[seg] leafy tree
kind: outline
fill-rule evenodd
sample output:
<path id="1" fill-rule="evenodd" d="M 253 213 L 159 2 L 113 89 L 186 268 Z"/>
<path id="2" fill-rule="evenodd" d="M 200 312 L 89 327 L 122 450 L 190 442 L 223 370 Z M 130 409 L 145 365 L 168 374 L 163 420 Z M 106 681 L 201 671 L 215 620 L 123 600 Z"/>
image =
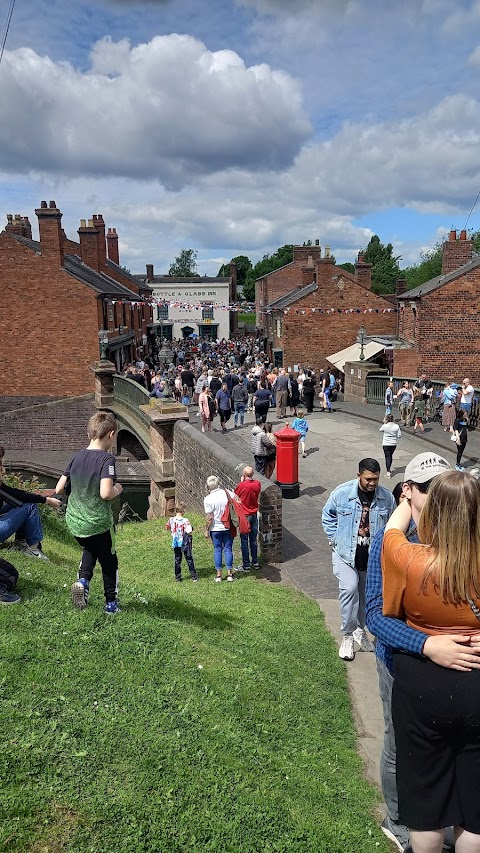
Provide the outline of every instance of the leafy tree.
<path id="1" fill-rule="evenodd" d="M 355 273 L 355 265 L 349 262 L 344 262 L 346 263 L 339 264 L 338 266 L 343 269 L 353 274 Z"/>
<path id="2" fill-rule="evenodd" d="M 237 269 L 237 287 L 239 291 L 241 288 L 243 292 L 247 274 L 252 268 L 252 264 L 249 258 L 244 255 L 240 256 L 234 257 L 230 263 L 235 262 Z M 230 277 L 230 264 L 225 264 L 220 267 L 217 277 Z"/>
<path id="3" fill-rule="evenodd" d="M 169 269 L 169 275 L 181 277 L 188 277 L 197 275 L 197 251 L 193 249 L 182 249 L 180 253 L 171 265 Z"/>
<path id="4" fill-rule="evenodd" d="M 445 241 L 437 242 L 433 248 L 420 254 L 421 262 L 405 269 L 402 274 L 407 279 L 407 285 L 409 290 L 421 285 L 433 278 L 437 277 L 441 274 L 443 250 L 443 245 Z M 469 233 L 469 237 L 473 242 L 473 252 L 480 252 L 480 231 Z"/>
<path id="5" fill-rule="evenodd" d="M 368 246 L 359 253 L 364 257 L 364 261 L 373 265 L 372 272 L 372 290 L 377 293 L 392 293 L 395 291 L 396 281 L 401 275 L 400 268 L 398 262 L 402 258 L 393 256 L 393 245 L 390 243 L 386 245 L 382 244 L 378 235 L 374 235 L 370 240 Z"/>
<path id="6" fill-rule="evenodd" d="M 278 249 L 271 255 L 267 253 L 253 268 L 248 271 L 246 277 L 243 289 L 245 299 L 253 302 L 255 299 L 255 280 L 293 261 L 293 244 L 286 244 Z"/>

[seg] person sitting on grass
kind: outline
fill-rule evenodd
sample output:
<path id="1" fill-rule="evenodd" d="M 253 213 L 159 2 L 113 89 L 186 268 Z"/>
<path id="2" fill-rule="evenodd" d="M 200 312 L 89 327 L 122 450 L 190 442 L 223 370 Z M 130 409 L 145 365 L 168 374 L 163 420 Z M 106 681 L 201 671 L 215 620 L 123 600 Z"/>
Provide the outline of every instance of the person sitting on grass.
<path id="1" fill-rule="evenodd" d="M 175 565 L 174 563 L 175 579 L 178 583 L 183 580 L 181 573 L 182 556 L 184 556 L 188 566 L 193 581 L 195 582 L 199 580 L 195 567 L 192 552 L 192 538 L 193 528 L 189 520 L 184 515 L 186 505 L 182 502 L 177 502 L 175 506 L 175 516 L 171 517 L 167 523 L 166 527 L 170 531 L 172 538 L 172 547 L 174 551 Z"/>
<path id="2" fill-rule="evenodd" d="M 87 448 L 78 452 L 70 462 L 57 483 L 56 493 L 60 494 L 64 492 L 69 481 L 70 491 L 66 515 L 66 522 L 69 530 L 83 549 L 77 580 L 71 587 L 72 603 L 81 610 L 87 606 L 90 583 L 92 579 L 95 565 L 98 559 L 102 570 L 105 598 L 105 612 L 111 615 L 120 611 L 117 599 L 118 560 L 115 548 L 115 533 L 111 503 L 124 490 L 116 480 L 115 458 L 110 451 L 116 436 L 117 424 L 113 414 L 99 410 L 88 422 L 87 432 L 90 442 Z"/>
<path id="3" fill-rule="evenodd" d="M 301 448 L 302 458 L 306 457 L 305 447 L 305 443 L 306 435 L 308 431 L 309 427 L 308 422 L 304 416 L 303 410 L 299 408 L 298 412 L 297 417 L 295 417 L 292 423 L 291 428 L 295 430 L 300 433 L 300 444 Z"/>
<path id="4" fill-rule="evenodd" d="M 5 454 L 4 446 L 0 446 L 0 543 L 5 541 L 15 534 L 15 541 L 11 544 L 13 548 L 20 551 L 26 556 L 48 560 L 42 549 L 43 531 L 40 516 L 37 505 L 41 503 L 57 508 L 61 507 L 61 500 L 52 495 L 48 497 L 42 494 L 32 493 L 9 486 L 3 482 L 4 471 L 2 461 Z"/>

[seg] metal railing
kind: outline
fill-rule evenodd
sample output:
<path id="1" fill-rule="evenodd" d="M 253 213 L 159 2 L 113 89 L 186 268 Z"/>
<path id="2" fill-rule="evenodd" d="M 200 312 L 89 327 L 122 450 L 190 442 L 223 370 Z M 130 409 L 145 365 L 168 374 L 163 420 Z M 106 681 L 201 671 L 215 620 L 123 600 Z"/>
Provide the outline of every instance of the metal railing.
<path id="1" fill-rule="evenodd" d="M 388 382 L 392 379 L 394 386 L 394 394 L 397 393 L 405 381 L 408 381 L 411 388 L 419 377 L 390 377 L 386 374 L 379 375 L 369 374 L 366 379 L 365 394 L 368 403 L 383 405 L 385 401 L 385 394 Z M 476 430 L 480 419 L 480 389 L 475 388 L 475 392 L 470 417 L 470 427 Z M 430 380 L 433 386 L 432 401 L 432 416 L 439 402 L 440 395 L 447 383 L 442 381 L 434 380 Z"/>
<path id="2" fill-rule="evenodd" d="M 137 418 L 148 428 L 150 427 L 150 421 L 147 415 L 139 409 L 140 405 L 148 405 L 150 401 L 149 393 L 138 383 L 116 373 L 113 378 L 114 396 L 115 401 L 126 407 Z"/>

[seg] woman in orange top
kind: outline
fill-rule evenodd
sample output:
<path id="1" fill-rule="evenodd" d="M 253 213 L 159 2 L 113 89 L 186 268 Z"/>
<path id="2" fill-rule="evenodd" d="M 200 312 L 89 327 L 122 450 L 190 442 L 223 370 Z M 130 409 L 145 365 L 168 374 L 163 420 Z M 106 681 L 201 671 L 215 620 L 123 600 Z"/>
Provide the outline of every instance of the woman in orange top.
<path id="1" fill-rule="evenodd" d="M 441 853 L 445 826 L 455 826 L 456 853 L 480 853 L 480 670 L 465 671 L 440 667 L 423 657 L 397 652 L 395 656 L 395 676 L 392 699 L 392 710 L 397 750 L 397 779 L 400 821 L 409 828 L 413 853 Z M 433 478 L 419 522 L 418 531 L 421 544 L 413 544 L 404 537 L 412 516 L 407 500 L 396 509 L 386 526 L 382 554 L 384 615 L 405 619 L 410 626 L 429 634 L 458 633 L 458 640 L 473 645 L 480 643 L 480 482 L 467 473 L 448 471 Z"/>

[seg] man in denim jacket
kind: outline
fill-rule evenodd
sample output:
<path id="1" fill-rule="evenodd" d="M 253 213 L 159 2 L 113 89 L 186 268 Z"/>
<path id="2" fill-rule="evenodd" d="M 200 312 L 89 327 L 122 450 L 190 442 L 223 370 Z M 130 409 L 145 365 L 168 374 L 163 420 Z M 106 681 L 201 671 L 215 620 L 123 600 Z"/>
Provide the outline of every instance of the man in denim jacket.
<path id="1" fill-rule="evenodd" d="M 370 542 L 378 531 L 383 528 L 395 508 L 395 501 L 390 491 L 379 485 L 380 465 L 376 459 L 366 458 L 360 461 L 357 478 L 340 485 L 330 494 L 322 513 L 322 524 L 332 550 L 333 571 L 339 582 L 339 600 L 341 619 L 342 642 L 339 649 L 339 656 L 344 660 L 353 660 L 355 656 L 354 640 L 363 651 L 374 651 L 374 647 L 365 630 L 365 593 L 368 558 Z"/>

